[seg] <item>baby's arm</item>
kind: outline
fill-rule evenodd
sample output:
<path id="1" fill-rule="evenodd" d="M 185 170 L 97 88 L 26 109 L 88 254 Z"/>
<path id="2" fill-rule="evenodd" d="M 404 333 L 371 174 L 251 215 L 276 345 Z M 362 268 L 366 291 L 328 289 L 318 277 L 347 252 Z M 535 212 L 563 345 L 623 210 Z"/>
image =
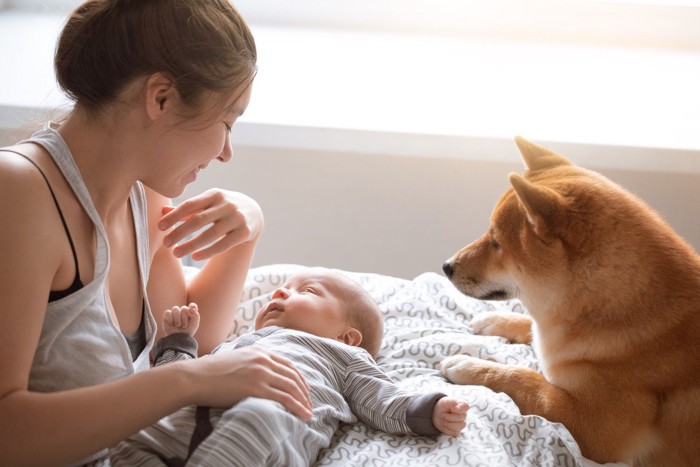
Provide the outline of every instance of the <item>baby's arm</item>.
<path id="1" fill-rule="evenodd" d="M 365 351 L 355 355 L 353 360 L 345 368 L 345 381 L 342 391 L 353 413 L 362 421 L 375 429 L 394 434 L 411 434 L 425 436 L 434 436 L 444 434 L 457 437 L 466 424 L 466 413 L 469 407 L 466 403 L 454 399 L 441 392 L 413 393 L 408 392 L 396 385 L 377 365 Z"/>
<path id="2" fill-rule="evenodd" d="M 186 306 L 175 306 L 165 311 L 163 315 L 163 331 L 166 336 L 177 333 L 185 333 L 193 337 L 199 326 L 200 317 L 196 303 L 191 303 Z"/>
<path id="3" fill-rule="evenodd" d="M 432 422 L 435 428 L 439 430 L 440 432 L 449 436 L 458 436 L 462 430 L 466 425 L 466 417 L 469 406 L 466 402 L 461 401 L 448 397 L 443 397 L 436 402 L 433 411 Z"/>

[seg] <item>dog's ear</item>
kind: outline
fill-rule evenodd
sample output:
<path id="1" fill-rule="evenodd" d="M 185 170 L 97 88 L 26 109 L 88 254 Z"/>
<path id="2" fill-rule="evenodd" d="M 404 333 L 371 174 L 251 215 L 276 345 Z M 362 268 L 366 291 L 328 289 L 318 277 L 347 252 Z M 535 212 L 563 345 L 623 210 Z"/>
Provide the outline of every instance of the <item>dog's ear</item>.
<path id="1" fill-rule="evenodd" d="M 518 198 L 526 213 L 529 222 L 538 238 L 544 241 L 549 241 L 558 235 L 566 225 L 566 209 L 563 198 L 555 191 L 547 187 L 539 186 L 529 182 L 524 178 L 518 174 L 512 173 L 509 177 L 510 182 Z"/>
<path id="2" fill-rule="evenodd" d="M 550 150 L 529 141 L 519 136 L 515 136 L 515 141 L 520 151 L 527 168 L 532 171 L 540 170 L 563 165 L 572 165 L 570 161 L 564 157 L 557 154 Z"/>

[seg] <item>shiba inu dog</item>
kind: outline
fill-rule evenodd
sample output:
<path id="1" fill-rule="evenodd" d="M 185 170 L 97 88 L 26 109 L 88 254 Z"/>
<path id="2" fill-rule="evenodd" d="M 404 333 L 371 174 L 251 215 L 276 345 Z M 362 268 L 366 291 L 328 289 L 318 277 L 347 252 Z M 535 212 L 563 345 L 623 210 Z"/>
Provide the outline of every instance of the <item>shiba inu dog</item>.
<path id="1" fill-rule="evenodd" d="M 678 466 L 700 466 L 700 256 L 644 202 L 599 174 L 573 165 L 568 159 L 521 138 L 515 138 L 528 170 L 522 175 L 510 174 L 511 188 L 499 199 L 486 234 L 456 253 L 442 267 L 457 289 L 469 296 L 489 300 L 519 298 L 529 313 L 494 313 L 470 323 L 476 333 L 502 336 L 516 342 L 532 342 L 541 363 L 542 373 L 461 355 L 441 361 L 440 370 L 453 383 L 480 385 L 508 394 L 525 414 L 536 414 L 565 425 L 576 439 L 584 455 L 597 462 L 625 462 L 631 465 Z"/>

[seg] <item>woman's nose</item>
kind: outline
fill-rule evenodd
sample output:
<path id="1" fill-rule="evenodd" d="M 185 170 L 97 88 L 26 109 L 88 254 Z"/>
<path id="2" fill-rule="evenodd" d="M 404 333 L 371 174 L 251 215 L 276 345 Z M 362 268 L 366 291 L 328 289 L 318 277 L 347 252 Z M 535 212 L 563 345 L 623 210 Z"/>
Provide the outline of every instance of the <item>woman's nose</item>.
<path id="1" fill-rule="evenodd" d="M 272 299 L 276 299 L 280 298 L 285 299 L 289 297 L 290 293 L 287 289 L 286 289 L 282 287 L 277 289 L 273 292 Z"/>
<path id="2" fill-rule="evenodd" d="M 217 159 L 222 162 L 227 162 L 231 160 L 233 152 L 232 151 L 232 146 L 231 137 L 229 133 L 226 138 L 222 151 Z"/>

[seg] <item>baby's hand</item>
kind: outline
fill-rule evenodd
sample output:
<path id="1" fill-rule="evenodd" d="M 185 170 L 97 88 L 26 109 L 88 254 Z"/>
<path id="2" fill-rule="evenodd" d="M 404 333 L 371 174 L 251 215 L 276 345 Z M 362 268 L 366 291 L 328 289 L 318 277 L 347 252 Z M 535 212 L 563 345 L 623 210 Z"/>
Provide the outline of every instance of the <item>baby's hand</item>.
<path id="1" fill-rule="evenodd" d="M 168 335 L 176 333 L 186 333 L 193 336 L 197 330 L 200 322 L 200 317 L 196 303 L 191 303 L 187 306 L 175 306 L 165 311 L 163 315 L 163 328 L 165 335 Z"/>
<path id="2" fill-rule="evenodd" d="M 466 402 L 459 401 L 449 397 L 443 397 L 436 402 L 433 412 L 432 421 L 434 427 L 444 434 L 451 436 L 458 436 L 462 430 L 466 425 L 466 417 L 469 406 Z"/>

